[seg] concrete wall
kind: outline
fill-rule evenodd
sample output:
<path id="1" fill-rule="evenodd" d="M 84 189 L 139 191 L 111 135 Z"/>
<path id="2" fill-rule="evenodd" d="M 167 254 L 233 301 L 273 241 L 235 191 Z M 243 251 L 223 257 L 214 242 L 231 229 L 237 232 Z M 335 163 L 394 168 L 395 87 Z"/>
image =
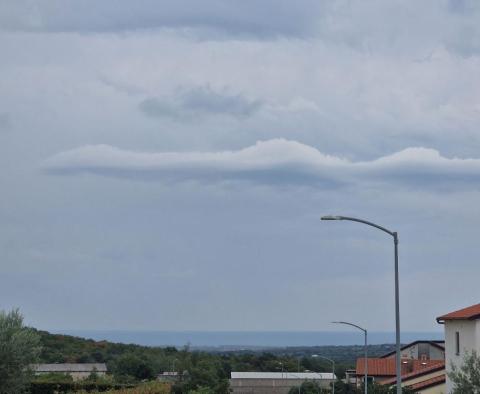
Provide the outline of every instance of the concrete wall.
<path id="1" fill-rule="evenodd" d="M 74 381 L 77 381 L 85 379 L 89 377 L 91 373 L 91 372 L 41 372 L 37 372 L 36 375 L 42 375 L 51 373 L 58 374 L 70 375 Z M 96 371 L 97 376 L 104 376 L 107 374 L 104 372 L 100 372 Z"/>
<path id="2" fill-rule="evenodd" d="M 430 346 L 430 359 L 433 360 L 444 360 L 445 358 L 445 351 L 433 346 Z"/>
<path id="3" fill-rule="evenodd" d="M 238 378 L 234 379 L 230 379 L 230 387 L 234 394 L 287 394 L 291 388 L 300 386 L 306 380 L 300 379 L 241 379 Z M 328 388 L 332 380 L 323 379 L 321 380 L 315 380 L 321 387 Z"/>
<path id="4" fill-rule="evenodd" d="M 457 367 L 461 367 L 466 351 L 470 352 L 475 349 L 480 354 L 480 321 L 458 320 L 445 321 L 445 349 L 446 369 L 447 373 L 446 384 L 447 393 L 450 393 L 453 387 L 452 383 L 448 377 L 448 372 L 452 371 L 452 364 Z M 460 353 L 456 355 L 456 332 L 459 332 L 460 338 Z"/>
<path id="5" fill-rule="evenodd" d="M 445 394 L 447 393 L 445 384 L 441 384 L 433 387 L 427 388 L 419 391 L 418 390 L 416 394 Z"/>
<path id="6" fill-rule="evenodd" d="M 432 372 L 428 374 L 404 381 L 402 381 L 402 387 L 407 386 L 408 386 L 428 380 L 445 374 L 445 372 L 442 368 L 442 370 Z"/>
<path id="7" fill-rule="evenodd" d="M 420 359 L 419 346 L 424 344 L 416 344 L 406 348 L 401 351 L 401 357 L 409 359 Z M 429 351 L 429 358 L 427 359 L 434 360 L 443 360 L 445 356 L 444 355 L 444 351 L 428 343 Z M 388 357 L 390 358 L 394 358 L 395 354 Z"/>

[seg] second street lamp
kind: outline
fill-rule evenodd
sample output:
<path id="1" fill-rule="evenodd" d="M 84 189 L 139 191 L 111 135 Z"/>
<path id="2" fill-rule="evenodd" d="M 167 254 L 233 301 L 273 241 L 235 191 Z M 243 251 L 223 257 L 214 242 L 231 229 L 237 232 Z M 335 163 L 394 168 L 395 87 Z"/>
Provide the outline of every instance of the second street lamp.
<path id="1" fill-rule="evenodd" d="M 397 394 L 402 394 L 401 379 L 401 365 L 400 342 L 400 323 L 399 300 L 398 256 L 398 234 L 374 223 L 361 219 L 343 216 L 335 216 L 329 215 L 321 217 L 321 220 L 343 220 L 352 221 L 368 225 L 376 228 L 392 236 L 394 243 L 395 269 L 395 312 L 396 334 L 396 390 Z"/>
<path id="2" fill-rule="evenodd" d="M 332 394 L 335 394 L 335 384 L 336 380 L 335 371 L 335 361 L 327 357 L 315 354 L 311 357 L 318 358 L 316 357 L 324 359 L 332 363 Z"/>
<path id="3" fill-rule="evenodd" d="M 367 330 L 355 324 L 349 322 L 339 321 L 335 321 L 331 323 L 337 324 L 341 324 L 351 326 L 356 328 L 364 332 L 364 390 L 365 394 L 369 393 L 368 392 L 368 362 L 367 364 L 368 358 L 368 353 L 367 334 Z"/>

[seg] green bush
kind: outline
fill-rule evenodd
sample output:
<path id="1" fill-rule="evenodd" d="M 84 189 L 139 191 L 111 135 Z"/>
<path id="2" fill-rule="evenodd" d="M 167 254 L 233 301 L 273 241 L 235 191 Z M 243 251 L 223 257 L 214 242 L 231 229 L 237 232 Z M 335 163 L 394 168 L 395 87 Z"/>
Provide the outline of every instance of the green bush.
<path id="1" fill-rule="evenodd" d="M 129 385 L 87 382 L 46 382 L 34 381 L 30 387 L 30 394 L 64 394 L 74 392 L 106 392 L 114 389 L 131 388 L 135 386 Z"/>

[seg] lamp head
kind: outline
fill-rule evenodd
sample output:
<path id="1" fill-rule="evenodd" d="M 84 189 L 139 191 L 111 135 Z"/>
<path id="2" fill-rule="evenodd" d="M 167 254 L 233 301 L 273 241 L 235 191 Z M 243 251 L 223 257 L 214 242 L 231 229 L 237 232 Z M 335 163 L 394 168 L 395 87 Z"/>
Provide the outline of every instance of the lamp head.
<path id="1" fill-rule="evenodd" d="M 343 217 L 341 216 L 329 215 L 325 215 L 327 216 L 323 216 L 322 215 L 321 220 L 343 220 Z"/>

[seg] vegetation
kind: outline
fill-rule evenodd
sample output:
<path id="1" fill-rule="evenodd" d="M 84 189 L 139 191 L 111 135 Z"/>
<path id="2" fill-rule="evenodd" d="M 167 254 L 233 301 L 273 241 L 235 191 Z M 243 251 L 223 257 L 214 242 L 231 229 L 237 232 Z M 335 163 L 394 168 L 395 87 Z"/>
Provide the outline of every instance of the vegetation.
<path id="1" fill-rule="evenodd" d="M 314 354 L 322 354 L 336 361 L 336 373 L 339 378 L 343 377 L 345 369 L 354 366 L 354 359 L 363 348 L 358 346 L 333 346 L 310 348 L 296 348 L 272 349 L 268 351 L 192 351 L 188 346 L 180 350 L 174 347 L 153 347 L 97 341 L 64 335 L 57 335 L 24 327 L 22 317 L 17 310 L 9 313 L 0 312 L 0 394 L 13 394 L 22 393 L 28 386 L 32 376 L 29 366 L 35 362 L 50 363 L 74 363 L 103 362 L 107 364 L 110 375 L 102 376 L 94 372 L 84 381 L 76 382 L 67 374 L 55 373 L 37 376 L 30 385 L 30 394 L 77 393 L 148 394 L 224 394 L 229 392 L 230 371 L 281 371 L 296 372 L 300 371 L 331 372 L 331 364 Z M 302 386 L 292 389 L 291 393 L 321 393 L 322 389 L 314 382 L 304 382 Z M 174 371 L 178 373 L 177 378 L 172 384 L 155 382 L 157 375 L 165 371 Z M 335 384 L 335 391 L 339 394 L 360 393 L 357 389 L 345 384 L 338 380 Z M 391 350 L 390 345 L 380 345 L 368 350 L 374 356 Z M 374 394 L 388 394 L 392 392 L 385 386 L 372 386 L 368 391 Z"/>
<path id="2" fill-rule="evenodd" d="M 462 366 L 459 368 L 452 364 L 452 372 L 449 373 L 449 377 L 455 385 L 451 394 L 480 394 L 480 356 L 474 351 L 465 354 Z"/>
<path id="3" fill-rule="evenodd" d="M 316 382 L 308 381 L 303 383 L 300 387 L 294 387 L 290 389 L 289 394 L 316 394 L 331 393 L 331 389 L 321 388 Z M 345 384 L 341 381 L 337 381 L 335 384 L 335 394 L 364 394 L 364 388 L 362 387 L 358 388 L 352 385 Z M 396 388 L 382 385 L 374 383 L 368 385 L 368 394 L 396 394 Z M 415 394 L 412 390 L 408 388 L 402 388 L 402 394 Z"/>
<path id="4" fill-rule="evenodd" d="M 128 388 L 113 390 L 105 391 L 101 394 L 170 394 L 170 385 L 164 383 L 154 382 L 149 382 L 141 384 L 136 387 L 132 388 Z M 88 394 L 96 394 L 101 393 L 98 391 L 93 391 Z M 88 393 L 85 391 L 80 391 L 76 394 L 83 394 Z"/>
<path id="5" fill-rule="evenodd" d="M 294 387 L 289 390 L 289 394 L 321 394 L 328 393 L 331 391 L 320 387 L 318 383 L 311 381 L 307 381 L 303 383 L 302 383 L 300 387 Z"/>
<path id="6" fill-rule="evenodd" d="M 28 386 L 32 377 L 31 364 L 37 362 L 40 351 L 40 338 L 34 331 L 28 328 L 23 325 L 23 318 L 17 309 L 7 313 L 0 310 L 0 394 L 12 394 L 23 393 Z"/>
<path id="7" fill-rule="evenodd" d="M 172 386 L 172 393 L 187 393 L 198 394 L 202 393 L 223 394 L 228 391 L 228 381 L 231 371 L 288 371 L 292 372 L 307 370 L 321 372 L 331 372 L 331 365 L 323 359 L 311 357 L 307 354 L 302 355 L 302 348 L 292 348 L 293 354 L 289 354 L 289 349 L 274 350 L 270 352 L 216 352 L 192 351 L 187 347 L 180 350 L 173 347 L 162 348 L 112 343 L 105 341 L 96 341 L 64 335 L 55 335 L 42 331 L 38 331 L 43 347 L 40 357 L 42 362 L 48 363 L 59 362 L 105 362 L 113 375 L 115 383 L 136 383 L 146 380 L 154 379 L 161 372 L 174 370 L 179 373 L 180 379 Z M 337 358 L 336 369 L 337 375 L 343 376 L 345 368 L 354 366 L 350 363 L 343 363 Z M 342 353 L 347 351 L 342 347 L 328 347 L 329 349 L 340 348 Z"/>

